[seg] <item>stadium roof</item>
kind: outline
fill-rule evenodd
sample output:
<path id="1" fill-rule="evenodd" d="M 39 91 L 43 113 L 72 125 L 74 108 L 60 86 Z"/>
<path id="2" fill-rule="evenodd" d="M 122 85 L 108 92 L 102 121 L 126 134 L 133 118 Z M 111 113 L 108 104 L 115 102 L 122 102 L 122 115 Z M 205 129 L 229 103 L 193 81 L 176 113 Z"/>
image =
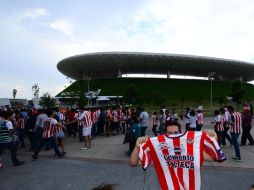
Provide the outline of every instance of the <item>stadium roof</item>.
<path id="1" fill-rule="evenodd" d="M 252 63 L 234 60 L 199 56 L 174 54 L 155 53 L 133 52 L 99 52 L 97 53 L 90 53 L 69 57 L 60 61 L 57 65 L 58 70 L 65 75 L 76 80 L 83 80 L 89 78 L 107 78 L 118 77 L 124 74 L 159 74 L 166 75 L 170 72 L 170 75 L 183 75 L 203 77 L 208 77 L 209 73 L 215 72 L 215 78 L 222 80 L 242 79 L 244 81 L 249 81 L 254 80 L 254 64 Z"/>

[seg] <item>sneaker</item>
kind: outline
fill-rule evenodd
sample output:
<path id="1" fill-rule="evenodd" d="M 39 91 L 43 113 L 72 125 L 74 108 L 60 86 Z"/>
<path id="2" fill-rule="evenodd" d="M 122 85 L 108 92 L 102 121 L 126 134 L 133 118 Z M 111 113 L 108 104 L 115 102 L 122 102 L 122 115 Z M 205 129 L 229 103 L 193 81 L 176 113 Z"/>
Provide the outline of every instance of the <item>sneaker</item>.
<path id="1" fill-rule="evenodd" d="M 66 153 L 66 151 L 63 151 L 61 155 L 64 156 Z"/>
<path id="2" fill-rule="evenodd" d="M 34 160 L 38 159 L 38 156 L 36 155 L 32 155 L 32 157 Z"/>
<path id="3" fill-rule="evenodd" d="M 57 158 L 59 159 L 63 157 L 61 154 L 60 155 L 59 154 Z"/>
<path id="4" fill-rule="evenodd" d="M 235 160 L 239 158 L 237 156 L 233 156 L 232 159 Z"/>
<path id="5" fill-rule="evenodd" d="M 87 150 L 89 148 L 85 147 L 81 147 L 83 148 L 80 148 L 80 150 Z"/>
<path id="6" fill-rule="evenodd" d="M 237 157 L 239 156 L 236 156 L 232 157 L 232 159 L 238 162 L 241 162 L 241 158 Z"/>
<path id="7" fill-rule="evenodd" d="M 17 166 L 19 166 L 24 164 L 26 162 L 24 161 L 19 161 L 16 163 L 12 165 Z"/>
<path id="8" fill-rule="evenodd" d="M 241 158 L 237 158 L 236 160 L 235 158 L 235 161 L 240 162 L 242 161 Z"/>

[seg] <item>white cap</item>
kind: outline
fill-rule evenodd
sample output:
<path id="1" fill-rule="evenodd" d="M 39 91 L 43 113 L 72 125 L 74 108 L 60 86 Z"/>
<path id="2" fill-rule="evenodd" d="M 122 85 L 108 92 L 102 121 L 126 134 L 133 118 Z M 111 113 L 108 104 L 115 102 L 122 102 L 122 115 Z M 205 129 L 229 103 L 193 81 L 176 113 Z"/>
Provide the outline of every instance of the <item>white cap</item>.
<path id="1" fill-rule="evenodd" d="M 203 110 L 203 106 L 199 106 L 197 110 L 203 111 L 201 110 Z"/>

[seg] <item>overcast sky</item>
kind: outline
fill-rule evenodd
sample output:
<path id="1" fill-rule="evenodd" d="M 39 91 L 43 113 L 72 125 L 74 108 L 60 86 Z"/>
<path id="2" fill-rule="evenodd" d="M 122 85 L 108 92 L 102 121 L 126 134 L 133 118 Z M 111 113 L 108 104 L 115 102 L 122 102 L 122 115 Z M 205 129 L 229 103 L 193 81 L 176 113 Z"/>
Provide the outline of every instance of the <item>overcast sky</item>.
<path id="1" fill-rule="evenodd" d="M 44 92 L 49 92 L 54 96 L 70 83 L 57 69 L 56 65 L 59 61 L 69 56 L 91 52 L 110 51 L 135 51 L 168 53 L 187 54 L 225 58 L 254 62 L 254 0 L 135 0 L 77 0 L 73 1 L 61 0 L 45 0 L 41 1 L 29 0 L 24 1 L 16 0 L 0 0 L 0 98 L 7 97 L 12 97 L 12 89 L 18 89 L 17 98 L 32 98 L 31 86 L 37 82 L 40 87 L 40 96 Z"/>

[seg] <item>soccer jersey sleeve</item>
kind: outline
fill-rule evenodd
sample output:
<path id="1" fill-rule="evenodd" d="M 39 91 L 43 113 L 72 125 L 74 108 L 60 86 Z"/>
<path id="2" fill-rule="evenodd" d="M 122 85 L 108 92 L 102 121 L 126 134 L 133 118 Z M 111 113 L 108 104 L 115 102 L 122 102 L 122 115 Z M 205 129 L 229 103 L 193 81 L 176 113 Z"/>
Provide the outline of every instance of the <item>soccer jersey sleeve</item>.
<path id="1" fill-rule="evenodd" d="M 80 121 L 81 120 L 85 117 L 85 113 L 83 112 L 77 119 Z"/>
<path id="2" fill-rule="evenodd" d="M 204 131 L 204 150 L 214 161 L 221 162 L 225 160 L 226 160 L 226 158 L 224 154 L 220 148 L 216 139 L 212 137 L 209 137 Z"/>
<path id="3" fill-rule="evenodd" d="M 6 124 L 6 125 L 8 129 L 8 130 L 12 130 L 13 129 L 13 125 L 11 121 L 7 121 Z"/>
<path id="4" fill-rule="evenodd" d="M 144 170 L 150 165 L 152 161 L 151 157 L 150 152 L 149 144 L 151 144 L 150 139 L 150 137 L 144 144 L 140 144 L 139 151 L 139 157 L 142 163 L 142 166 Z"/>

